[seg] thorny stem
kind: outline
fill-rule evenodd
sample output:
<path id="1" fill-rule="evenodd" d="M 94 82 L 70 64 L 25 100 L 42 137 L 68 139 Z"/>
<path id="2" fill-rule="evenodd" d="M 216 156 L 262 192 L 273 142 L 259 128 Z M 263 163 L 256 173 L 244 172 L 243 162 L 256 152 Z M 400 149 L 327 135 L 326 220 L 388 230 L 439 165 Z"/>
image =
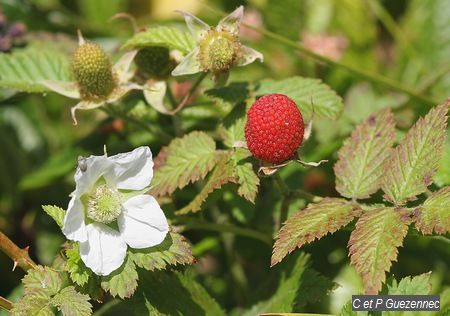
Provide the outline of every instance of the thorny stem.
<path id="1" fill-rule="evenodd" d="M 12 309 L 13 307 L 13 303 L 7 299 L 1 296 L 0 297 L 0 307 L 8 311 Z"/>
<path id="2" fill-rule="evenodd" d="M 376 73 L 364 70 L 356 66 L 337 61 L 331 59 L 316 53 L 297 42 L 286 38 L 278 34 L 269 31 L 262 28 L 258 28 L 248 24 L 244 23 L 241 24 L 267 37 L 291 47 L 294 48 L 301 53 L 319 62 L 344 69 L 360 77 L 375 83 L 378 83 L 395 90 L 403 92 L 413 98 L 431 106 L 439 104 L 439 102 L 423 94 L 413 91 L 396 81 Z M 219 15 L 226 16 L 223 12 L 206 5 L 209 10 Z"/>
<path id="3" fill-rule="evenodd" d="M 4 233 L 0 231 L 0 248 L 7 256 L 11 258 L 14 262 L 13 271 L 16 266 L 18 266 L 26 271 L 29 269 L 38 267 L 37 265 L 30 257 L 28 253 L 28 246 L 24 249 L 19 248 L 16 244 L 7 237 Z"/>
<path id="4" fill-rule="evenodd" d="M 271 236 L 258 231 L 252 229 L 239 227 L 229 224 L 225 224 L 221 223 L 221 224 L 207 222 L 203 221 L 190 220 L 182 223 L 182 230 L 184 231 L 197 229 L 200 230 L 207 230 L 228 233 L 233 233 L 233 234 L 247 237 L 259 240 L 270 246 L 272 245 L 272 238 Z"/>

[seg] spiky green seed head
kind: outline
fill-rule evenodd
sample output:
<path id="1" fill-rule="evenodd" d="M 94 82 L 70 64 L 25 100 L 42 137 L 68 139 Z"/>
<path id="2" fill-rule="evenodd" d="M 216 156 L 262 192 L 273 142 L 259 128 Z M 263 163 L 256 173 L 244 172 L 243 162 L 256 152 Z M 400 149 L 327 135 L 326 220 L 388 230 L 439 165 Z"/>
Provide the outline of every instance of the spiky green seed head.
<path id="1" fill-rule="evenodd" d="M 229 70 L 234 64 L 240 50 L 240 43 L 236 36 L 226 31 L 218 31 L 214 29 L 211 29 L 199 43 L 199 61 L 202 68 L 206 71 L 210 71 L 214 73 L 220 73 Z"/>
<path id="2" fill-rule="evenodd" d="M 81 96 L 87 99 L 106 98 L 112 91 L 116 85 L 112 69 L 112 66 L 110 58 L 100 46 L 94 43 L 85 43 L 77 48 L 72 59 L 72 69 L 75 79 L 79 86 Z"/>
<path id="3" fill-rule="evenodd" d="M 151 77 L 155 77 L 159 78 L 168 76 L 174 67 L 173 63 L 172 63 L 170 58 L 169 49 L 165 47 L 156 47 L 141 48 L 138 52 L 134 60 L 140 72 L 145 76 Z"/>

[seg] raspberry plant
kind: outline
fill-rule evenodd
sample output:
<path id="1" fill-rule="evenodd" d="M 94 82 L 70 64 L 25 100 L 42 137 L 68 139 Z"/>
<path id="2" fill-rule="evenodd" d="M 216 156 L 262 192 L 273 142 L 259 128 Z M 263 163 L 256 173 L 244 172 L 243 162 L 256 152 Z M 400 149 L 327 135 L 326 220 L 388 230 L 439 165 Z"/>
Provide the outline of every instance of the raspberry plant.
<path id="1" fill-rule="evenodd" d="M 316 1 L 258 1 L 234 8 L 225 1 L 213 1 L 231 10 L 228 14 L 203 3 L 189 9 L 176 7 L 178 18 L 165 16 L 162 1 L 154 1 L 150 20 L 138 1 L 78 1 L 69 8 L 63 1 L 33 1 L 31 11 L 12 1 L 0 9 L 0 189 L 0 249 L 8 257 L 0 257 L 4 281 L 0 282 L 0 307 L 12 315 L 296 315 L 303 313 L 355 315 L 349 302 L 352 294 L 440 294 L 442 316 L 450 312 L 450 255 L 448 251 L 450 227 L 450 144 L 448 121 L 450 107 L 448 71 L 448 3 L 444 0 L 410 1 L 403 9 L 381 1 L 326 2 Z M 126 2 L 136 18 L 124 12 Z M 396 312 L 385 312 L 381 315 L 402 315 Z M 196 11 L 206 22 L 192 14 Z"/>

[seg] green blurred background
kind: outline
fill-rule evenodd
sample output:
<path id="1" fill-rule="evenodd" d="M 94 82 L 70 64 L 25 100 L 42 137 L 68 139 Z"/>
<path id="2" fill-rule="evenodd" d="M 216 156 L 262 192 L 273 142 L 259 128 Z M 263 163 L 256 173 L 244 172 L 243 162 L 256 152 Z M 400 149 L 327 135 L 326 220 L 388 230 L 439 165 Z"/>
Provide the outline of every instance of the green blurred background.
<path id="1" fill-rule="evenodd" d="M 210 7 L 227 12 L 242 4 L 246 7 L 245 22 L 277 33 L 331 59 L 384 75 L 438 103 L 446 99 L 450 90 L 450 0 L 384 0 L 256 0 L 252 1 L 146 0 L 0 0 L 0 8 L 9 24 L 20 20 L 26 27 L 26 34 L 9 49 L 27 45 L 54 45 L 55 49 L 70 53 L 76 45 L 75 38 L 76 30 L 80 29 L 86 37 L 99 42 L 113 54 L 134 31 L 127 20 L 109 21 L 110 17 L 119 12 L 129 12 L 142 27 L 157 23 L 183 23 L 174 10 L 190 11 L 215 26 L 220 17 Z M 68 110 L 73 101 L 54 94 L 26 94 L 0 89 L 0 229 L 21 247 L 30 246 L 31 256 L 42 264 L 50 264 L 64 240 L 56 224 L 42 212 L 41 205 L 50 204 L 66 207 L 73 184 L 73 175 L 78 155 L 101 154 L 105 143 L 110 153 L 125 151 L 140 145 L 149 145 L 155 155 L 169 141 L 118 118 L 110 118 L 100 111 L 80 113 L 80 126 L 72 126 Z M 295 75 L 321 78 L 345 99 L 345 111 L 338 122 L 315 121 L 312 139 L 301 150 L 305 160 L 329 159 L 331 163 L 317 169 L 306 169 L 290 166 L 281 171 L 292 188 L 298 187 L 322 195 L 336 195 L 332 167 L 336 159 L 336 151 L 355 126 L 371 113 L 384 107 L 394 108 L 399 138 L 430 106 L 384 86 L 369 82 L 347 71 L 315 62 L 292 49 L 244 27 L 242 34 L 243 40 L 264 54 L 266 62 L 232 70 L 230 81 L 257 80 L 268 77 L 279 79 Z M 257 290 L 264 282 L 269 270 L 270 247 L 258 241 L 210 232 L 193 230 L 185 234 L 194 246 L 194 253 L 200 259 L 195 269 L 203 285 L 227 309 L 250 305 L 262 295 Z M 346 300 L 361 289 L 361 281 L 348 263 L 346 246 L 350 232 L 342 231 L 305 247 L 304 251 L 311 253 L 313 268 L 341 285 L 329 296 L 309 308 L 317 312 L 337 312 Z M 210 220 L 252 227 L 263 232 L 272 233 L 272 221 L 280 207 L 280 195 L 268 179 L 263 178 L 256 206 L 246 202 L 226 186 L 223 191 L 213 193 L 207 202 L 203 216 Z M 447 238 L 419 237 L 415 231 L 411 231 L 391 271 L 397 278 L 433 271 L 434 292 L 450 285 L 450 244 Z M 184 111 L 179 117 L 184 131 L 203 129 L 215 134 L 219 120 L 226 114 L 206 101 Z M 0 296 L 10 296 L 20 283 L 23 270 L 11 272 L 12 261 L 0 252 Z M 445 156 L 435 180 L 437 186 L 450 185 L 450 139 L 446 140 Z M 145 117 L 150 126 L 160 126 L 169 135 L 177 135 L 170 118 L 148 110 Z M 192 187 L 177 193 L 173 203 L 164 210 L 169 214 L 193 198 L 198 188 Z M 131 95 L 119 106 L 138 111 L 142 105 L 139 96 Z M 301 200 L 288 207 L 292 213 L 305 205 Z M 173 83 L 174 92 L 183 91 L 183 84 Z"/>

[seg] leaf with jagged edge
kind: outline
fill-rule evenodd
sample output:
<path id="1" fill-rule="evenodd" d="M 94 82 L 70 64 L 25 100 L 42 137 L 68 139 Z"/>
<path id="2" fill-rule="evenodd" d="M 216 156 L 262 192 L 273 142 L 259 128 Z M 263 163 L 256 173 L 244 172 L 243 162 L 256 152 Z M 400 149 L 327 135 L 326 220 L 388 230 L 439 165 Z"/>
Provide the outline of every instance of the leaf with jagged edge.
<path id="1" fill-rule="evenodd" d="M 25 294 L 38 291 L 44 292 L 51 296 L 57 293 L 61 288 L 63 284 L 63 279 L 60 273 L 49 267 L 38 266 L 37 268 L 28 270 L 28 272 L 22 280 L 25 290 Z"/>
<path id="2" fill-rule="evenodd" d="M 131 297 L 134 293 L 137 287 L 138 274 L 134 263 L 128 254 L 125 260 L 124 264 L 117 270 L 113 271 L 110 275 L 101 277 L 101 286 L 104 290 L 108 292 L 114 297 L 118 296 L 123 299 Z"/>
<path id="3" fill-rule="evenodd" d="M 52 297 L 49 294 L 41 291 L 37 291 L 35 292 L 29 293 L 23 296 L 18 302 L 14 303 L 13 307 L 10 311 L 12 316 L 26 316 L 30 315 L 39 316 L 55 316 L 49 303 Z"/>
<path id="4" fill-rule="evenodd" d="M 321 301 L 325 299 L 332 291 L 338 287 L 337 283 L 334 282 L 326 277 L 315 270 L 311 268 L 307 268 L 303 274 L 302 274 L 300 286 L 298 290 L 298 295 L 296 305 L 296 310 L 305 306 L 309 303 L 316 303 Z"/>
<path id="5" fill-rule="evenodd" d="M 229 161 L 229 153 L 223 155 L 224 157 L 219 160 L 219 161 L 209 176 L 209 177 L 201 191 L 195 197 L 190 203 L 175 213 L 179 215 L 186 214 L 192 212 L 194 213 L 200 211 L 202 205 L 206 200 L 210 193 L 217 189 L 221 188 L 221 186 L 227 183 L 236 183 L 236 178 L 232 164 Z"/>
<path id="6" fill-rule="evenodd" d="M 421 232 L 426 235 L 432 234 L 434 232 L 438 234 L 444 234 L 450 231 L 450 186 L 443 188 L 436 192 L 426 199 L 424 203 L 416 209 L 415 224 L 416 228 Z"/>
<path id="7" fill-rule="evenodd" d="M 240 148 L 236 148 L 234 153 L 231 159 L 235 169 L 235 175 L 236 173 L 238 184 L 239 182 L 238 194 L 246 199 L 252 203 L 255 203 L 256 196 L 258 192 L 258 189 L 260 182 L 259 178 L 255 172 L 254 172 L 252 163 L 246 159 L 251 156 L 247 149 Z"/>
<path id="8" fill-rule="evenodd" d="M 42 207 L 45 212 L 55 221 L 60 228 L 62 228 L 64 223 L 64 220 L 65 212 L 62 208 L 55 206 L 47 205 L 43 205 Z"/>
<path id="9" fill-rule="evenodd" d="M 67 270 L 72 281 L 76 284 L 80 286 L 84 286 L 88 281 L 91 275 L 92 275 L 92 271 L 86 267 L 84 263 L 81 259 L 79 251 L 79 245 L 76 241 L 66 248 L 65 252 L 67 259 Z"/>
<path id="10" fill-rule="evenodd" d="M 336 178 L 336 189 L 343 197 L 359 199 L 367 198 L 381 187 L 381 182 L 383 175 L 383 166 L 390 153 L 390 149 L 394 143 L 395 137 L 395 125 L 393 115 L 389 108 L 369 116 L 363 123 L 358 125 L 350 137 L 344 143 L 338 153 L 338 160 L 334 167 Z"/>
<path id="11" fill-rule="evenodd" d="M 445 103 L 435 107 L 423 118 L 419 118 L 415 125 L 410 129 L 405 138 L 392 152 L 385 166 L 382 188 L 385 193 L 385 198 L 396 205 L 404 204 L 408 200 L 415 199 L 416 196 L 426 191 L 427 187 L 432 183 L 433 176 L 437 170 L 444 146 L 446 129 L 448 108 L 450 104 L 450 100 Z"/>
<path id="12" fill-rule="evenodd" d="M 246 106 L 244 103 L 240 103 L 235 105 L 229 114 L 224 118 L 222 123 L 220 127 L 220 133 L 224 141 L 224 143 L 227 147 L 232 148 L 237 141 L 244 141 L 245 139 L 246 110 Z"/>
<path id="13" fill-rule="evenodd" d="M 313 241 L 321 238 L 329 233 L 333 233 L 351 222 L 361 211 L 358 205 L 343 199 L 333 198 L 324 198 L 318 203 L 312 203 L 308 205 L 306 209 L 300 211 L 288 218 L 278 233 L 273 248 L 273 252 L 271 260 L 271 266 L 273 266 L 282 260 L 285 256 L 293 251 L 293 250 Z"/>
<path id="14" fill-rule="evenodd" d="M 205 178 L 208 172 L 212 170 L 216 163 L 218 157 L 214 140 L 204 132 L 194 131 L 181 138 L 178 138 L 172 141 L 165 152 L 166 158 L 163 165 L 155 171 L 150 192 L 152 195 L 161 196 L 173 193 L 178 188 L 182 188 L 190 183 Z"/>
<path id="15" fill-rule="evenodd" d="M 351 300 L 347 302 L 342 308 L 339 315 L 342 316 L 364 316 L 369 315 L 367 311 L 353 311 L 352 308 L 352 300 Z"/>
<path id="16" fill-rule="evenodd" d="M 303 253 L 298 256 L 293 263 L 292 269 L 288 268 L 283 269 L 279 278 L 279 283 L 275 292 L 271 295 L 269 299 L 259 302 L 241 315 L 244 316 L 259 315 L 263 313 L 278 312 L 293 312 L 299 295 L 302 295 L 299 291 L 303 282 L 303 276 L 308 268 L 309 255 L 303 254 Z"/>
<path id="17" fill-rule="evenodd" d="M 362 277 L 366 294 L 376 294 L 380 291 L 382 284 L 385 280 L 385 271 L 389 271 L 392 263 L 397 257 L 398 249 L 402 244 L 408 230 L 408 226 L 411 221 L 407 211 L 399 210 L 389 207 L 385 207 L 374 210 L 366 211 L 359 219 L 354 230 L 352 231 L 349 242 L 349 254 L 351 258 L 351 262 Z"/>
<path id="18" fill-rule="evenodd" d="M 447 186 L 445 185 L 450 185 L 450 138 L 447 138 L 447 141 L 445 146 L 442 158 L 440 162 L 440 165 L 433 179 L 435 184 L 440 187 Z"/>
<path id="19" fill-rule="evenodd" d="M 195 259 L 192 254 L 191 246 L 183 236 L 179 234 L 170 232 L 162 243 L 153 247 L 144 249 L 128 249 L 128 255 L 133 262 L 138 266 L 147 270 L 153 271 L 158 270 L 163 270 L 169 267 L 167 266 L 184 265 L 189 265 L 195 263 Z"/>
<path id="20" fill-rule="evenodd" d="M 92 306 L 89 302 L 89 296 L 77 292 L 73 286 L 68 286 L 55 295 L 51 300 L 51 304 L 57 307 L 61 311 L 63 315 L 67 315 L 88 316 L 92 314 Z"/>
<path id="21" fill-rule="evenodd" d="M 341 97 L 337 95 L 335 91 L 318 79 L 306 78 L 296 76 L 280 80 L 266 79 L 261 81 L 255 92 L 257 96 L 273 93 L 277 93 L 284 94 L 294 100 L 305 118 L 309 119 L 313 116 L 319 118 L 337 119 L 342 113 L 344 105 Z"/>
<path id="22" fill-rule="evenodd" d="M 228 85 L 224 87 L 215 88 L 207 90 L 203 93 L 207 96 L 213 99 L 215 103 L 219 106 L 229 105 L 230 106 L 235 106 L 232 111 L 240 107 L 236 105 L 245 101 L 249 96 L 250 92 L 250 88 L 248 82 L 233 82 Z"/>
<path id="23" fill-rule="evenodd" d="M 62 81 L 71 81 L 70 63 L 69 56 L 52 48 L 38 47 L 31 46 L 24 49 L 15 50 L 10 54 L 0 54 L 0 88 L 4 88 L 13 89 L 26 92 L 45 92 L 50 90 L 40 83 L 45 80 Z"/>
<path id="24" fill-rule="evenodd" d="M 431 290 L 431 281 L 430 283 L 431 272 L 426 273 L 416 276 L 410 276 L 403 278 L 398 282 L 394 279 L 391 284 L 387 284 L 388 291 L 388 295 L 425 295 L 430 294 Z"/>
<path id="25" fill-rule="evenodd" d="M 158 26 L 149 28 L 144 31 L 137 33 L 124 44 L 123 48 L 141 48 L 158 46 L 161 47 L 165 47 L 178 50 L 184 54 L 188 53 L 193 50 L 195 43 L 187 29 L 186 31 L 179 28 L 168 26 Z"/>

